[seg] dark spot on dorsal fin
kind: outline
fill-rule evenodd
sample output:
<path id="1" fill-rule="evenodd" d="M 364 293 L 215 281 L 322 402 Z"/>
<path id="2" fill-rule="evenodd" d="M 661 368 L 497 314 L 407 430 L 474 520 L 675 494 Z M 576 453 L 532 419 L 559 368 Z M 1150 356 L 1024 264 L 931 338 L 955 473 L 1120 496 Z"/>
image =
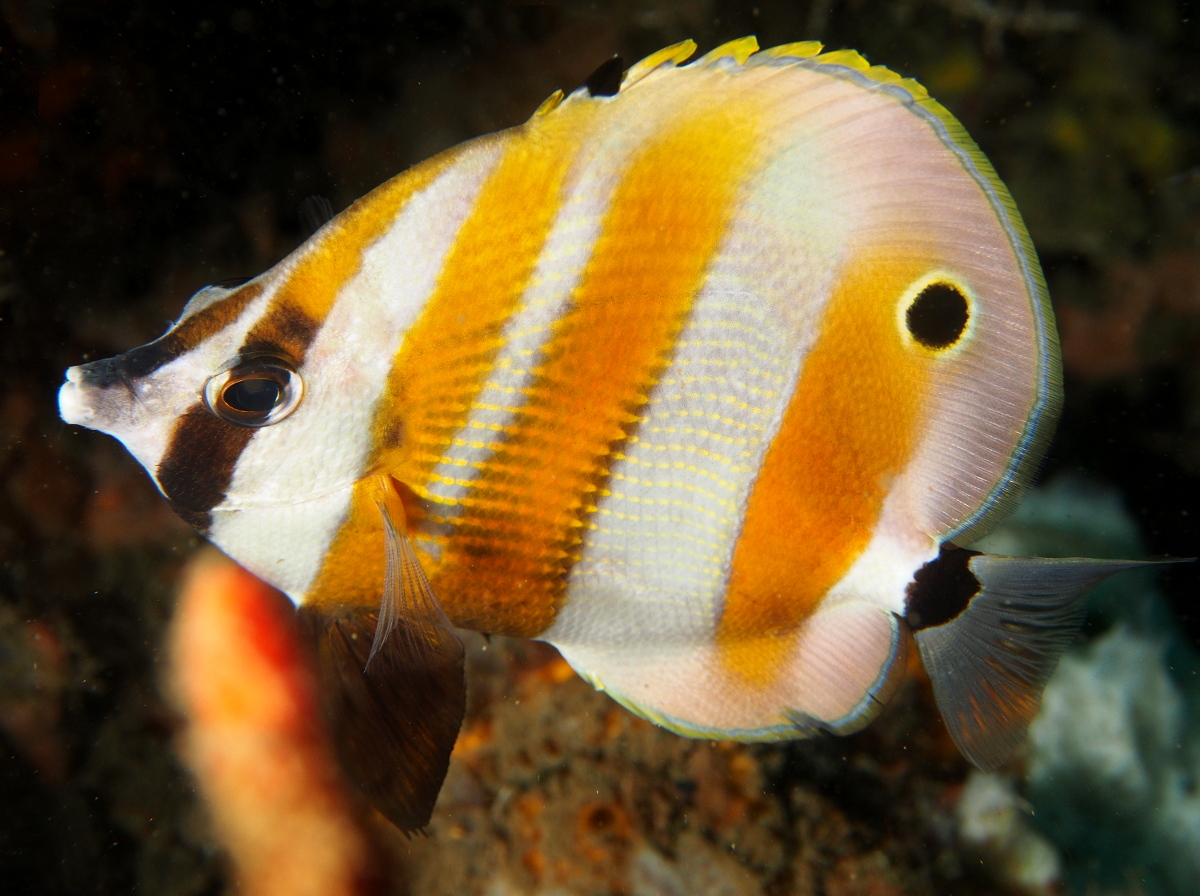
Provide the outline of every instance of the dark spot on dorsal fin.
<path id="1" fill-rule="evenodd" d="M 304 198 L 299 205 L 299 212 L 302 223 L 307 230 L 309 236 L 313 235 L 323 226 L 334 217 L 333 207 L 330 201 L 322 196 L 313 195 Z"/>
<path id="2" fill-rule="evenodd" d="M 972 557 L 977 556 L 979 552 L 943 544 L 938 556 L 917 570 L 912 581 L 906 588 L 906 619 L 913 632 L 945 624 L 958 616 L 981 589 L 981 584 L 968 565 Z"/>
<path id="3" fill-rule="evenodd" d="M 624 64 L 620 56 L 615 54 L 603 63 L 584 81 L 584 85 L 592 97 L 616 95 L 619 91 L 624 73 Z"/>
<path id="4" fill-rule="evenodd" d="M 948 348 L 957 343 L 967 327 L 970 313 L 968 300 L 959 287 L 948 282 L 934 282 L 925 287 L 916 297 L 906 312 L 906 324 L 912 337 L 925 348 L 936 350 Z"/>

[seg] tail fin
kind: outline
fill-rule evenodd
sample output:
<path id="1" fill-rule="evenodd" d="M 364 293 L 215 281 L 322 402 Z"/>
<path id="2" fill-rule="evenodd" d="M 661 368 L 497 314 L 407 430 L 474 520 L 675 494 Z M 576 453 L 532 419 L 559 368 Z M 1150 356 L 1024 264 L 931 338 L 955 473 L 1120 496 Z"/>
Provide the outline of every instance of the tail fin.
<path id="1" fill-rule="evenodd" d="M 962 585 L 964 576 L 972 578 L 970 595 L 961 611 L 944 622 L 946 614 L 925 626 L 909 612 L 919 653 L 932 682 L 935 697 L 950 735 L 965 757 L 986 772 L 1003 765 L 1025 738 L 1026 732 L 1040 705 L 1042 692 L 1061 656 L 1078 631 L 1086 614 L 1086 593 L 1107 576 L 1126 570 L 1158 565 L 1158 561 L 1135 561 L 1004 557 L 949 550 L 933 563 L 951 561 L 956 568 L 956 585 Z"/>

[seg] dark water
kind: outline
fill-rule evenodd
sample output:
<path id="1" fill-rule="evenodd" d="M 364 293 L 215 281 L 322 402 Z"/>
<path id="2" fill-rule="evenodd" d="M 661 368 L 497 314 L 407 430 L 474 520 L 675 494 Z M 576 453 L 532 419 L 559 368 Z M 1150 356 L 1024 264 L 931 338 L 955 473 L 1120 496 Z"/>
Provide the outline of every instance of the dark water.
<path id="1" fill-rule="evenodd" d="M 465 138 L 522 121 L 554 88 L 572 89 L 614 51 L 629 61 L 688 36 L 705 48 L 753 32 L 763 46 L 816 37 L 920 80 L 963 121 L 1010 187 L 1037 245 L 1061 323 L 1067 394 L 1063 420 L 1041 478 L 1079 473 L 1119 494 L 1150 556 L 1200 554 L 1200 65 L 1200 27 L 1186 4 L 1156 0 L 1122 3 L 841 2 L 405 3 L 181 4 L 5 0 L 0 31 L 0 604 L 0 882 L 9 893 L 219 893 L 225 876 L 191 786 L 170 749 L 175 720 L 158 695 L 159 656 L 180 563 L 197 545 L 116 442 L 60 424 L 54 396 L 66 366 L 119 352 L 157 336 L 200 285 L 265 270 L 307 235 L 297 208 L 310 195 L 328 196 L 336 210 L 406 166 Z M 739 865 L 720 885 L 773 893 L 902 892 L 1001 892 L 1007 885 L 955 839 L 953 804 L 967 768 L 939 744 L 926 700 L 914 685 L 879 728 L 845 741 L 713 753 L 645 734 L 641 759 L 624 749 L 563 758 L 561 802 L 582 813 L 581 780 L 611 791 L 629 843 L 647 843 L 672 860 L 707 849 Z M 1159 860 L 1152 847 L 1125 852 L 1120 843 L 1090 842 L 1049 808 L 1043 826 L 1062 852 L 1072 887 L 1099 883 L 1115 892 L 1181 892 L 1177 880 L 1145 869 Z M 505 818 L 468 836 L 483 870 L 460 878 L 468 891 L 505 867 L 515 890 L 541 880 L 520 853 L 492 847 L 525 836 Z M 1187 674 L 1186 643 L 1200 644 L 1200 578 L 1195 567 L 1174 567 L 1159 584 L 1178 628 L 1176 675 Z M 543 786 L 500 763 L 474 799 L 497 819 L 497 793 Z M 458 855 L 437 827 L 406 861 L 429 869 Z M 604 699 L 566 685 L 569 698 L 528 712 L 604 712 Z M 660 811 L 620 794 L 666 774 L 674 775 Z M 592 868 L 570 892 L 656 891 L 647 883 L 610 882 Z M 711 788 L 731 786 L 743 757 L 760 792 L 721 803 Z M 515 675 L 533 660 L 515 647 L 501 672 Z M 529 735 L 497 709 L 499 738 Z M 408 872 L 414 892 L 428 892 L 429 873 Z"/>

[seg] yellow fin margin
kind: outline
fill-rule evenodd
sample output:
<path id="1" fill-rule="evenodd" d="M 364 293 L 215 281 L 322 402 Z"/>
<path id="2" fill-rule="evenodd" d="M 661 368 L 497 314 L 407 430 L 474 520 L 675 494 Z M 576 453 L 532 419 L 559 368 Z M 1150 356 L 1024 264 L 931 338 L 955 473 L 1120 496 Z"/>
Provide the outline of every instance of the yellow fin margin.
<path id="1" fill-rule="evenodd" d="M 689 39 L 663 49 L 647 57 L 630 67 L 625 74 L 620 87 L 623 91 L 644 78 L 656 69 L 667 64 L 678 65 L 686 61 L 695 53 L 697 46 L 693 40 Z"/>
<path id="2" fill-rule="evenodd" d="M 740 65 L 744 64 L 750 56 L 759 51 L 759 47 L 756 37 L 748 36 L 727 42 L 715 48 L 696 61 L 695 65 L 709 65 L 725 58 L 732 58 Z"/>
<path id="3" fill-rule="evenodd" d="M 816 67 L 827 66 L 849 70 L 856 77 L 879 84 L 880 89 L 908 95 L 896 97 L 898 101 L 919 107 L 941 127 L 942 139 L 961 154 L 967 167 L 985 184 L 996 212 L 1005 223 L 1018 255 L 1024 259 L 1037 259 L 1032 243 L 1009 192 L 981 151 L 954 116 L 917 81 L 897 74 L 885 66 L 871 64 L 856 51 L 847 49 L 822 53 L 823 45 L 817 41 L 794 42 L 759 51 L 755 37 L 749 36 L 720 45 L 695 63 L 705 66 L 730 57 L 740 66 Z M 985 529 L 987 520 L 1003 514 L 1018 499 L 1036 464 L 1030 461 L 1043 456 L 1052 428 L 1043 426 L 1027 430 L 1002 485 L 989 497 L 979 514 L 945 536 L 957 544 L 967 544 Z M 1045 377 L 1039 387 L 1038 410 L 1030 421 L 1055 418 L 1061 402 L 1061 384 L 1057 375 L 1059 348 L 1048 293 L 1039 267 L 1035 261 L 1024 266 L 1028 283 L 1040 307 L 1038 340 Z M 621 82 L 622 92 L 663 67 L 682 65 L 696 52 L 696 43 L 687 39 L 648 56 L 628 69 Z M 558 92 L 540 106 L 534 117 L 551 113 L 564 101 Z"/>
<path id="4" fill-rule="evenodd" d="M 797 59 L 792 63 L 811 67 L 827 65 L 844 67 L 884 88 L 895 88 L 907 93 L 913 103 L 939 123 L 947 140 L 970 161 L 969 168 L 987 184 L 994 210 L 1005 224 L 1018 257 L 1033 261 L 1023 265 L 1029 285 L 1039 306 L 1037 338 L 1044 377 L 1039 384 L 1038 409 L 1030 416 L 1026 431 L 1001 482 L 974 516 L 956 530 L 945 534 L 946 538 L 960 545 L 968 544 L 990 527 L 990 520 L 1004 516 L 1019 498 L 1045 450 L 1053 430 L 1052 426 L 1035 426 L 1040 420 L 1056 418 L 1061 404 L 1061 378 L 1058 373 L 1060 350 L 1048 293 L 1032 241 L 1010 194 L 990 163 L 959 121 L 916 80 L 902 77 L 884 66 L 870 64 L 854 50 L 841 50 Z M 760 60 L 786 64 L 798 55 L 789 48 L 779 47 L 754 55 L 749 64 Z"/>
<path id="5" fill-rule="evenodd" d="M 826 64 L 841 65 L 859 71 L 865 72 L 872 67 L 856 50 L 844 49 L 821 54 L 819 61 Z"/>
<path id="6" fill-rule="evenodd" d="M 819 41 L 806 41 L 784 44 L 761 51 L 758 55 L 765 58 L 782 59 L 807 59 L 818 55 L 822 50 L 824 45 Z"/>

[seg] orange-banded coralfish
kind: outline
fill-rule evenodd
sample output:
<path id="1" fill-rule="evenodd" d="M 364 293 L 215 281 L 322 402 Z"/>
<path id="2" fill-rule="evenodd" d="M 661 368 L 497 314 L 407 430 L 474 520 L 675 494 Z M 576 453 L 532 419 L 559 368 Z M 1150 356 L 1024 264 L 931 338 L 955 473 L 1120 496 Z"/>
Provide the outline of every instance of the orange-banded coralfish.
<path id="1" fill-rule="evenodd" d="M 747 37 L 687 64 L 691 41 L 655 53 L 623 73 L 611 63 L 573 94 L 551 96 L 524 125 L 457 146 L 389 181 L 335 217 L 276 267 L 239 287 L 201 289 L 163 338 L 114 359 L 71 368 L 59 397 L 63 418 L 121 438 L 181 514 L 242 565 L 292 596 L 314 640 L 350 770 L 387 815 L 406 828 L 428 819 L 463 712 L 462 650 L 450 625 L 552 642 L 586 679 L 638 714 L 686 736 L 771 740 L 861 728 L 892 694 L 913 635 L 949 729 L 966 757 L 985 769 L 1003 763 L 1023 737 L 1046 680 L 1079 620 L 1082 592 L 1126 563 L 993 557 L 962 549 L 1011 508 L 1043 450 L 1060 405 L 1058 346 L 1038 261 L 1009 194 L 960 125 L 918 85 L 847 51 L 822 54 L 814 42 L 762 51 Z"/>

